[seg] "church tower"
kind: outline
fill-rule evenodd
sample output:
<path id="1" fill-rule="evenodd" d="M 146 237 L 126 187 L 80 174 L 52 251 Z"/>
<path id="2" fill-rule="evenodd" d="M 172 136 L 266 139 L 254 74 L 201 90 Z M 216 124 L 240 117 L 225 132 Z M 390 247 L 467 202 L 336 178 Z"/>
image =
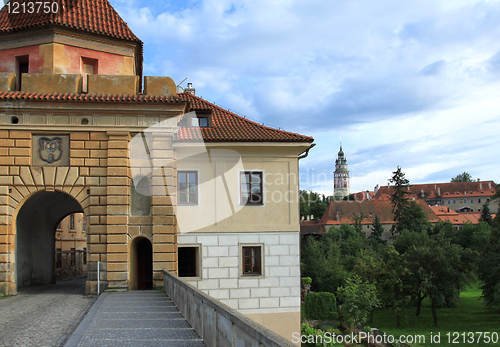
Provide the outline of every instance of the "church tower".
<path id="1" fill-rule="evenodd" d="M 338 156 L 336 160 L 336 168 L 334 174 L 334 196 L 338 199 L 342 199 L 345 197 L 349 196 L 350 192 L 349 172 L 347 168 L 347 161 L 344 155 L 343 149 L 342 148 L 342 144 L 340 144 L 340 149 L 338 153 Z"/>

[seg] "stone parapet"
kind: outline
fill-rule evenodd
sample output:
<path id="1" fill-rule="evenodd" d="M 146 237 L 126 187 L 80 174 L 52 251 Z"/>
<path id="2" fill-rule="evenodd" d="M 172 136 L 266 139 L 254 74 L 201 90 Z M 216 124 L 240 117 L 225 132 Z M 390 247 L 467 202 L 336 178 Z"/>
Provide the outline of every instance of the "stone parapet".
<path id="1" fill-rule="evenodd" d="M 174 303 L 182 314 L 208 347 L 223 346 L 242 346 L 291 347 L 295 345 L 281 336 L 266 328 L 241 314 L 182 280 L 168 271 L 163 271 L 164 288 L 166 293 Z"/>
<path id="2" fill-rule="evenodd" d="M 0 73 L 0 91 L 14 91 L 16 87 L 16 74 L 14 73 Z"/>
<path id="3" fill-rule="evenodd" d="M 147 95 L 166 96 L 175 95 L 177 91 L 177 88 L 173 80 L 169 77 L 145 76 L 144 79 L 144 94 Z"/>
<path id="4" fill-rule="evenodd" d="M 88 94 L 108 94 L 131 95 L 135 95 L 139 94 L 139 76 L 113 75 L 88 75 Z"/>
<path id="5" fill-rule="evenodd" d="M 82 76 L 78 74 L 50 74 L 26 73 L 22 75 L 22 84 L 21 91 L 24 92 L 51 93 L 76 93 L 78 94 L 82 92 Z"/>

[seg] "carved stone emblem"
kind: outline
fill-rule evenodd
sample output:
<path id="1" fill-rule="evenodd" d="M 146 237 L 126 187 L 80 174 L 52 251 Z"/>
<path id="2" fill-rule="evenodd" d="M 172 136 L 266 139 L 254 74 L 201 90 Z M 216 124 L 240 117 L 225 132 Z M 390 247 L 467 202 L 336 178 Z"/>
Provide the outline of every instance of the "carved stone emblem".
<path id="1" fill-rule="evenodd" d="M 49 137 L 41 137 L 39 140 L 39 155 L 42 160 L 50 164 L 58 161 L 61 157 L 63 151 L 61 147 L 62 139 L 59 137 L 47 138 Z"/>

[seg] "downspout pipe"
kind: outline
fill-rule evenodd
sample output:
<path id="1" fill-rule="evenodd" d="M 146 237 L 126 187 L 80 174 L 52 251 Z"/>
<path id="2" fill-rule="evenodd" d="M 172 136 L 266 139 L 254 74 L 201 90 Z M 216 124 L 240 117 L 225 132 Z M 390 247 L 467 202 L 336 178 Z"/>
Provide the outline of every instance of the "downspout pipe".
<path id="1" fill-rule="evenodd" d="M 317 145 L 315 144 L 311 144 L 311 146 L 306 150 L 304 154 L 303 154 L 298 157 L 299 161 L 301 159 L 303 159 L 307 157 L 310 150 L 311 149 Z"/>

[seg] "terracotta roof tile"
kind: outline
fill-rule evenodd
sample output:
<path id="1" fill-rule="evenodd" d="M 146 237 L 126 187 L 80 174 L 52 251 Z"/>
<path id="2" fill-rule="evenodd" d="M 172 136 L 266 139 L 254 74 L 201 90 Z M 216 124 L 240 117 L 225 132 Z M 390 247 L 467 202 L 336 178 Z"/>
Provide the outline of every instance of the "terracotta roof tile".
<path id="1" fill-rule="evenodd" d="M 47 93 L 25 92 L 4 92 L 0 91 L 0 101 L 28 100 L 31 101 L 57 101 L 80 102 L 108 102 L 121 103 L 125 102 L 136 103 L 184 103 L 186 102 L 175 96 L 160 96 L 138 95 L 99 94 L 86 94 L 64 93 Z"/>
<path id="2" fill-rule="evenodd" d="M 196 111 L 211 111 L 211 127 L 204 128 L 200 128 L 201 133 L 195 129 L 190 127 L 181 127 L 177 135 L 178 141 L 198 139 L 202 136 L 205 142 L 218 142 L 222 141 L 235 142 L 304 142 L 311 143 L 315 140 L 311 137 L 263 126 L 255 122 L 251 121 L 224 109 L 190 93 L 181 93 L 177 96 L 188 103 L 188 108 L 185 112 Z"/>
<path id="3" fill-rule="evenodd" d="M 410 185 L 410 189 L 408 192 L 407 197 L 411 199 L 414 198 L 418 199 L 422 197 L 422 191 L 426 199 L 430 199 L 444 197 L 459 197 L 492 196 L 497 191 L 496 184 L 492 181 L 481 181 L 479 182 L 454 182 L 446 183 L 424 184 Z M 373 199 L 388 200 L 393 192 L 393 187 L 383 186 L 378 189 L 378 190 Z"/>
<path id="4" fill-rule="evenodd" d="M 0 92 L 0 101 L 11 101 L 20 100 L 38 102 L 48 102 L 52 101 L 71 102 L 141 103 L 155 103 L 186 104 L 186 112 L 201 110 L 206 111 L 211 111 L 212 123 L 210 128 L 180 127 L 177 136 L 177 141 L 203 140 L 207 142 L 301 142 L 312 143 L 314 138 L 264 126 L 232 113 L 191 94 L 183 93 L 172 96 L 132 95 L 102 94 L 47 93 L 25 92 Z"/>
<path id="5" fill-rule="evenodd" d="M 363 219 L 362 224 L 372 224 L 376 214 L 379 216 L 381 223 L 386 224 L 390 224 L 394 223 L 392 209 L 392 204 L 386 200 L 364 200 L 360 202 L 354 201 L 332 201 L 319 223 L 332 225 L 349 224 L 353 224 L 354 222 L 353 216 L 363 214 L 365 218 Z M 416 200 L 416 202 L 423 210 L 429 222 L 434 223 L 439 220 L 435 214 L 423 200 Z"/>
<path id="6" fill-rule="evenodd" d="M 58 0 L 59 9 L 57 13 L 52 13 L 46 14 L 42 11 L 38 13 L 8 13 L 6 5 L 0 12 L 0 32 L 9 32 L 50 25 L 56 25 L 86 31 L 97 34 L 110 36 L 115 38 L 139 42 L 140 41 L 110 4 L 107 0 Z M 20 3 L 32 2 L 32 0 L 15 0 Z"/>

